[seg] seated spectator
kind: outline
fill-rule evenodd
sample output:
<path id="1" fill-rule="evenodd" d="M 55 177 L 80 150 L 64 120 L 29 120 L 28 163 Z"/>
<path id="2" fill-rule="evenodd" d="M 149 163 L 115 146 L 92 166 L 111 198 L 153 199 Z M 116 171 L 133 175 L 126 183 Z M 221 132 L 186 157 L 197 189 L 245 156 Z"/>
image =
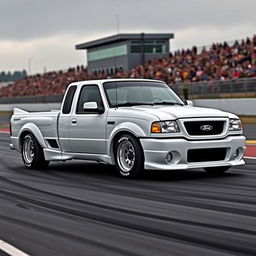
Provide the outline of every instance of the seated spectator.
<path id="1" fill-rule="evenodd" d="M 67 72 L 61 71 L 57 72 L 55 71 L 37 75 L 29 76 L 14 83 L 0 89 L 0 98 L 29 96 L 38 95 L 46 95 L 63 94 L 67 86 L 72 82 L 81 80 L 102 79 L 117 77 L 120 78 L 142 78 L 163 80 L 170 85 L 177 83 L 188 83 L 204 81 L 210 82 L 210 81 L 235 79 L 256 77 L 256 34 L 252 39 L 248 38 L 239 42 L 235 41 L 232 46 L 227 43 L 215 43 L 207 50 L 204 46 L 200 51 L 196 46 L 186 50 L 182 49 L 170 54 L 169 58 L 153 59 L 144 63 L 143 65 L 139 65 L 128 72 L 125 72 L 121 69 L 117 69 L 113 72 L 103 70 L 100 72 L 89 74 L 84 66 L 78 66 L 75 68 L 69 68 Z"/>

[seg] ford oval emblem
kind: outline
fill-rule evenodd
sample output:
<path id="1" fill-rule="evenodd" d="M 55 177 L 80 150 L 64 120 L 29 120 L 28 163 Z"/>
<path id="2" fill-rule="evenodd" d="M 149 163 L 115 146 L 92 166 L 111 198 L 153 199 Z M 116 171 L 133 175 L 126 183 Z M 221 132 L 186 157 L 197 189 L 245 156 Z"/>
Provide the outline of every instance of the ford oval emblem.
<path id="1" fill-rule="evenodd" d="M 201 127 L 200 125 L 200 130 L 205 131 L 210 131 L 214 128 L 213 127 L 212 125 L 202 125 Z"/>

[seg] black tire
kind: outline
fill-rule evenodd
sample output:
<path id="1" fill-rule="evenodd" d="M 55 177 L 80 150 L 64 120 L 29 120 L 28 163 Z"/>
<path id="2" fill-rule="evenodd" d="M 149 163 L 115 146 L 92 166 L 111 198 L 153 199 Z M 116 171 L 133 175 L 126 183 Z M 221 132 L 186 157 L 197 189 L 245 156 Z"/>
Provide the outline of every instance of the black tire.
<path id="1" fill-rule="evenodd" d="M 204 168 L 204 169 L 208 174 L 213 175 L 219 175 L 223 174 L 230 169 L 230 166 L 223 166 L 219 167 L 212 167 Z"/>
<path id="2" fill-rule="evenodd" d="M 26 167 L 30 169 L 44 169 L 48 167 L 49 163 L 49 161 L 46 161 L 44 155 L 42 147 L 40 145 L 34 136 L 30 133 L 29 133 L 25 135 L 22 141 L 22 150 L 21 154 L 22 156 L 23 162 L 25 166 Z"/>
<path id="3" fill-rule="evenodd" d="M 117 140 L 114 146 L 114 152 L 115 158 L 116 168 L 118 172 L 122 177 L 129 178 L 138 178 L 143 176 L 144 172 L 144 155 L 141 146 L 136 138 L 128 134 L 122 134 Z"/>

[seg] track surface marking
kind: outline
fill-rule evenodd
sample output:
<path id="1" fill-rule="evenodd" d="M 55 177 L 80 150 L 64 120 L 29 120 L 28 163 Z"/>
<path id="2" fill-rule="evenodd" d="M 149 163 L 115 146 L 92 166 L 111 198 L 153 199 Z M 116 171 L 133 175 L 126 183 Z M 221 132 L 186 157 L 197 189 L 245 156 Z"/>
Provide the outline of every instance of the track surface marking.
<path id="1" fill-rule="evenodd" d="M 1 240 L 0 241 L 0 253 L 1 251 L 1 250 L 8 254 L 8 255 L 13 256 L 29 256 L 29 255 L 16 248 L 10 244 L 7 243 Z"/>

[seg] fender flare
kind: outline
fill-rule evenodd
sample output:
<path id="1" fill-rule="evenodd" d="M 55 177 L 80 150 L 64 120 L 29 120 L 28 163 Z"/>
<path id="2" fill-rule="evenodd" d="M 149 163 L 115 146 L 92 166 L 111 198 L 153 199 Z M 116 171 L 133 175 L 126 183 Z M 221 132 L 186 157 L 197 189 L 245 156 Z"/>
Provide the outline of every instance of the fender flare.
<path id="1" fill-rule="evenodd" d="M 28 132 L 34 135 L 38 142 L 42 148 L 47 148 L 45 141 L 41 132 L 39 128 L 35 124 L 31 123 L 27 123 L 21 128 L 18 137 L 18 142 L 20 152 L 21 150 L 21 136 L 24 132 Z"/>
<path id="2" fill-rule="evenodd" d="M 118 124 L 112 131 L 109 137 L 109 139 L 107 145 L 107 155 L 110 156 L 112 164 L 113 163 L 115 163 L 114 156 L 113 152 L 114 140 L 117 134 L 121 133 L 125 133 L 125 132 L 129 133 L 138 138 L 139 137 L 145 137 L 147 136 L 143 130 L 136 124 L 129 122 L 123 122 L 125 123 Z"/>

